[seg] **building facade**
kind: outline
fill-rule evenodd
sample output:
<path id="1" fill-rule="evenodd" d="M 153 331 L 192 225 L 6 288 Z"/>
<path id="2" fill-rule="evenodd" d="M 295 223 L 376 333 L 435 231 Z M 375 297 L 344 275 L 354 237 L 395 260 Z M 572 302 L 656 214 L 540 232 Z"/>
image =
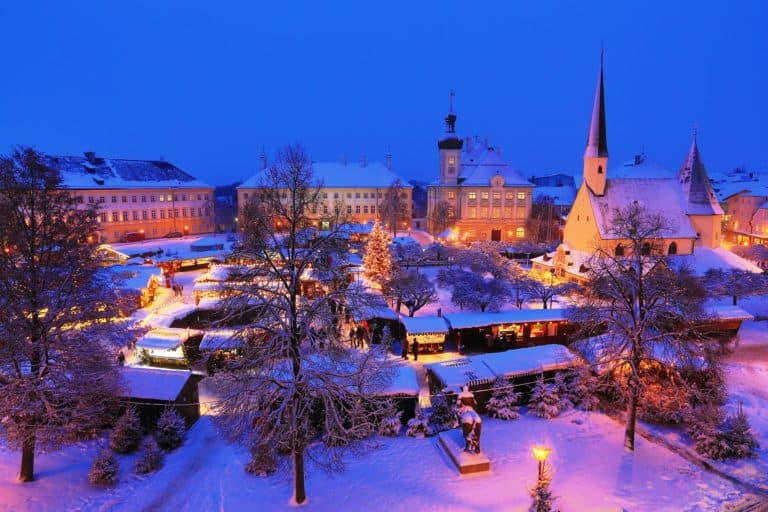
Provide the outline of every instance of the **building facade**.
<path id="1" fill-rule="evenodd" d="M 170 234 L 174 236 L 208 233 L 214 230 L 214 216 L 213 187 L 198 180 L 167 161 L 111 159 L 99 157 L 88 151 L 84 157 L 70 156 L 47 156 L 49 166 L 60 170 L 64 185 L 84 204 L 98 204 L 100 227 L 98 242 L 134 241 L 145 238 L 159 238 Z"/>
<path id="2" fill-rule="evenodd" d="M 457 116 L 451 111 L 446 118 L 446 133 L 444 138 L 438 141 L 439 167 L 439 179 L 428 186 L 428 205 L 427 220 L 429 232 L 458 242 L 487 241 L 499 241 L 512 242 L 526 239 L 526 224 L 531 212 L 532 196 L 534 185 L 526 180 L 501 158 L 500 151 L 477 137 L 467 137 L 465 141 L 456 136 L 455 125 Z"/>
<path id="3" fill-rule="evenodd" d="M 365 223 L 378 220 L 388 229 L 392 229 L 391 223 L 396 223 L 395 229 L 401 231 L 410 229 L 412 214 L 412 196 L 413 186 L 391 170 L 392 156 L 388 154 L 385 159 L 385 163 L 370 162 L 364 157 L 358 162 L 348 162 L 345 158 L 338 162 L 312 162 L 313 178 L 321 182 L 319 210 L 309 213 L 310 217 L 317 216 L 318 223 L 329 222 L 321 219 L 334 213 L 337 208 L 345 221 L 352 223 Z M 261 171 L 242 183 L 237 189 L 237 200 L 239 208 L 248 203 L 260 189 L 265 186 L 263 171 L 267 169 L 266 155 L 261 154 Z M 389 206 L 395 204 L 399 209 L 397 215 L 388 215 Z M 400 195 L 397 199 L 389 198 L 392 193 Z M 327 228 L 331 226 L 319 226 Z"/>
<path id="4" fill-rule="evenodd" d="M 724 236 L 728 242 L 743 246 L 758 245 L 768 245 L 768 185 L 756 182 L 741 190 L 728 196 L 725 201 L 725 221 L 724 225 L 725 231 Z"/>

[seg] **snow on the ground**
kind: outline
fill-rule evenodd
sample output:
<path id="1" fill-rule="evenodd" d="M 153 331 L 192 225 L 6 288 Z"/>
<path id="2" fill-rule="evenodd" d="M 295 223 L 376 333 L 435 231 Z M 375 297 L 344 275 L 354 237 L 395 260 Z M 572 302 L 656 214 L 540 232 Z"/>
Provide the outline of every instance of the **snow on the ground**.
<path id="1" fill-rule="evenodd" d="M 462 477 L 439 447 L 436 438 L 376 438 L 380 446 L 359 459 L 350 461 L 346 472 L 332 477 L 322 472 L 312 472 L 307 480 L 308 510 L 337 512 L 350 510 L 487 511 L 526 510 L 531 501 L 527 492 L 536 479 L 536 463 L 531 454 L 532 446 L 543 443 L 552 449 L 550 460 L 554 473 L 552 488 L 562 510 L 701 511 L 720 510 L 725 503 L 738 500 L 742 494 L 729 483 L 697 468 L 661 446 L 639 439 L 634 455 L 622 449 L 623 428 L 604 415 L 572 411 L 552 421 L 524 415 L 513 423 L 484 418 L 482 444 L 491 461 L 491 472 Z M 166 457 L 164 467 L 154 475 L 139 477 L 129 472 L 135 456 L 120 456 L 120 481 L 115 489 L 98 490 L 87 484 L 87 471 L 97 443 L 83 443 L 54 454 L 38 457 L 39 480 L 28 485 L 13 482 L 19 453 L 0 450 L 0 511 L 106 510 L 123 511 L 160 510 L 296 510 L 288 503 L 293 489 L 285 474 L 260 479 L 242 471 L 249 457 L 245 449 L 225 443 L 206 415 L 190 430 L 187 441 L 181 448 Z"/>

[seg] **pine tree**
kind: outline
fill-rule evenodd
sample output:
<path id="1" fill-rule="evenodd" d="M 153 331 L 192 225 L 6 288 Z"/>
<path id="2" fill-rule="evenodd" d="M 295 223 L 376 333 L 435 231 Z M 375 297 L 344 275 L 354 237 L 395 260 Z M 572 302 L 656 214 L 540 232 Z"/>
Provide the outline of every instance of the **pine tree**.
<path id="1" fill-rule="evenodd" d="M 759 446 L 751 430 L 748 419 L 743 410 L 740 403 L 737 414 L 723 419 L 723 413 L 715 406 L 706 406 L 698 408 L 689 420 L 688 433 L 693 438 L 695 450 L 700 454 L 714 460 L 720 460 L 749 457 L 754 455 Z"/>
<path id="2" fill-rule="evenodd" d="M 739 402 L 737 414 L 727 419 L 723 426 L 723 437 L 726 442 L 731 448 L 731 456 L 734 458 L 741 458 L 753 456 L 759 447 L 759 444 L 752 433 L 750 424 L 748 419 L 742 408 L 742 404 Z"/>
<path id="3" fill-rule="evenodd" d="M 430 429 L 433 433 L 436 433 L 451 429 L 457 423 L 456 412 L 450 405 L 445 395 L 442 394 L 432 397 L 432 406 L 428 421 Z"/>
<path id="4" fill-rule="evenodd" d="M 577 408 L 588 411 L 595 410 L 599 407 L 600 401 L 596 393 L 598 388 L 598 381 L 588 365 L 582 365 L 575 369 L 566 390 L 566 396 L 571 403 Z"/>
<path id="5" fill-rule="evenodd" d="M 118 420 L 112 432 L 110 440 L 110 446 L 114 452 L 123 454 L 132 452 L 136 450 L 141 442 L 142 434 L 142 427 L 138 413 L 134 407 L 128 407 L 124 413 Z"/>
<path id="6" fill-rule="evenodd" d="M 134 472 L 137 474 L 145 474 L 153 472 L 160 468 L 162 464 L 162 454 L 157 443 L 154 438 L 148 437 L 143 444 L 141 452 L 135 462 L 134 467 Z"/>
<path id="7" fill-rule="evenodd" d="M 164 450 L 171 451 L 180 446 L 183 442 L 186 435 L 186 425 L 184 419 L 172 408 L 166 408 L 160 416 L 157 423 L 157 428 L 155 433 L 155 437 L 159 446 Z"/>
<path id="8" fill-rule="evenodd" d="M 391 332 L 389 325 L 387 325 L 383 328 L 381 337 L 380 342 L 383 348 L 387 350 L 390 350 L 394 342 L 394 338 Z"/>
<path id="9" fill-rule="evenodd" d="M 554 509 L 553 509 L 555 498 L 550 488 L 551 480 L 552 480 L 550 472 L 547 466 L 544 466 L 544 475 L 541 475 L 534 487 L 529 490 L 529 495 L 534 499 L 528 512 L 558 512 Z"/>
<path id="10" fill-rule="evenodd" d="M 497 418 L 505 420 L 513 420 L 519 418 L 519 407 L 516 405 L 519 400 L 519 394 L 515 392 L 513 386 L 505 378 L 500 378 L 495 381 L 493 393 L 486 406 L 486 408 L 491 416 Z"/>
<path id="11" fill-rule="evenodd" d="M 107 487 L 115 484 L 118 476 L 119 465 L 112 451 L 108 449 L 104 449 L 95 457 L 88 475 L 90 483 L 96 486 Z"/>
<path id="12" fill-rule="evenodd" d="M 365 276 L 373 281 L 381 283 L 388 278 L 392 271 L 392 259 L 389 247 L 391 240 L 387 233 L 381 230 L 379 223 L 375 222 L 369 237 L 363 261 L 365 269 Z"/>
<path id="13" fill-rule="evenodd" d="M 570 383 L 567 378 L 567 374 L 564 372 L 557 372 L 554 378 L 554 386 L 560 399 L 560 412 L 572 408 L 574 404 L 569 395 L 569 391 Z"/>
<path id="14" fill-rule="evenodd" d="M 554 385 L 545 383 L 543 376 L 539 376 L 534 387 L 528 407 L 528 411 L 535 416 L 547 419 L 550 419 L 559 416 L 561 409 L 561 400 Z"/>

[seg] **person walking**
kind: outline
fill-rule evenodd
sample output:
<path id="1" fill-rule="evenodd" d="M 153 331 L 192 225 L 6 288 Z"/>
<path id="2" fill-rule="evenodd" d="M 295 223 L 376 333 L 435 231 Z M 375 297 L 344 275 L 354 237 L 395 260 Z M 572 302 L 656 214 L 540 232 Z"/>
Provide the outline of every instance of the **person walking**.
<path id="1" fill-rule="evenodd" d="M 413 349 L 414 361 L 417 361 L 418 359 L 418 352 L 419 344 L 416 338 L 414 338 L 412 345 Z"/>

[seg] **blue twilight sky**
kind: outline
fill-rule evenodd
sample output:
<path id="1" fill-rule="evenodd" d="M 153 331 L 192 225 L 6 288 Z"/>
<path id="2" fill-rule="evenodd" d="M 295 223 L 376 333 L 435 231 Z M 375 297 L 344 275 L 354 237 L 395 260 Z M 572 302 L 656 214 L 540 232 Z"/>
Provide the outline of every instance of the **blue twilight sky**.
<path id="1" fill-rule="evenodd" d="M 450 89 L 455 89 L 459 135 L 479 135 L 502 147 L 504 159 L 525 174 L 549 171 L 580 171 L 601 47 L 605 47 L 606 92 L 609 148 L 614 165 L 642 150 L 666 166 L 677 170 L 690 144 L 693 123 L 699 124 L 699 145 L 709 170 L 768 167 L 766 118 L 768 113 L 768 1 L 533 1 L 523 2 L 391 1 L 383 2 L 263 1 L 62 1 L 6 0 L 0 3 L 0 151 L 5 153 L 12 144 L 29 144 L 53 154 L 78 154 L 91 149 L 103 156 L 145 159 L 164 157 L 212 185 L 247 178 L 256 169 L 262 145 L 271 153 L 280 144 L 301 140 L 316 161 L 361 157 L 379 161 L 391 145 L 395 171 L 408 178 L 431 179 L 437 174 L 436 141 L 442 133 Z"/>

